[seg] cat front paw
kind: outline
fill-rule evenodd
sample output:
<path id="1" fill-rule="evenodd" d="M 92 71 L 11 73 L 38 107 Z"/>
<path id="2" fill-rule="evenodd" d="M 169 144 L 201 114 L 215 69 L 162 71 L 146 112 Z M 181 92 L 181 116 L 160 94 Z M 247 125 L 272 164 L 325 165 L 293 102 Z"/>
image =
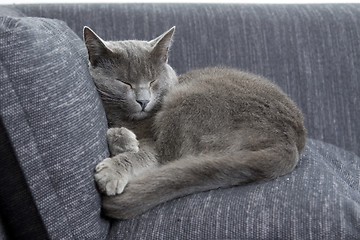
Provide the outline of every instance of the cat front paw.
<path id="1" fill-rule="evenodd" d="M 137 139 L 135 134 L 127 128 L 122 127 L 120 128 L 112 128 L 108 129 L 107 134 L 107 138 L 109 149 L 110 152 L 112 156 L 116 156 L 118 154 L 126 152 L 138 152 L 139 150 L 139 143 Z"/>
<path id="2" fill-rule="evenodd" d="M 114 159 L 108 158 L 106 158 L 96 166 L 95 170 L 95 174 L 94 177 L 97 184 L 99 191 L 109 196 L 111 196 L 122 193 L 125 187 L 128 182 L 128 179 L 127 174 L 122 173 L 118 170 L 116 165 L 113 160 Z"/>

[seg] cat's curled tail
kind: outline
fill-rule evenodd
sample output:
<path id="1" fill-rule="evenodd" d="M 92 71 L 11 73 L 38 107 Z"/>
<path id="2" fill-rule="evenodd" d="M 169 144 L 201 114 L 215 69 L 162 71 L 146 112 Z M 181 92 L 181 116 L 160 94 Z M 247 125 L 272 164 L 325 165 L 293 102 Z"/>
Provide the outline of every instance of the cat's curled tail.
<path id="1" fill-rule="evenodd" d="M 190 194 L 214 189 L 246 184 L 253 182 L 272 179 L 292 171 L 299 159 L 299 153 L 295 144 L 286 148 L 282 145 L 274 145 L 267 148 L 255 151 L 243 150 L 222 155 L 210 153 L 196 156 L 187 156 L 178 160 L 168 163 L 157 168 L 152 168 L 129 181 L 124 190 L 120 195 L 103 197 L 103 209 L 106 215 L 113 218 L 122 219 L 128 219 L 143 213 L 161 203 Z"/>

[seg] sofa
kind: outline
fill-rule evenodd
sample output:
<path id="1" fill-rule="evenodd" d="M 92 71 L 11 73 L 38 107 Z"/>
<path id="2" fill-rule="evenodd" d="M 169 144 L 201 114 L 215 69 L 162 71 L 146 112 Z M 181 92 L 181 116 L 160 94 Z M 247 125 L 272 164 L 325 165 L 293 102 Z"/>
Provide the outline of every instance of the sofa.
<path id="1" fill-rule="evenodd" d="M 0 177 L 0 239 L 337 239 L 360 239 L 360 4 L 274 4 L 192 4 L 186 3 L 142 4 L 46 4 L 0 5 L 0 129 L 0 154 L 1 158 Z M 198 193 L 164 203 L 137 217 L 124 221 L 108 219 L 101 214 L 101 196 L 97 191 L 93 176 L 95 165 L 109 155 L 106 139 L 107 122 L 102 104 L 88 71 L 88 55 L 81 36 L 85 25 L 90 27 L 105 40 L 152 39 L 171 27 L 177 26 L 168 62 L 180 74 L 195 68 L 220 65 L 229 66 L 262 75 L 279 85 L 297 104 L 304 113 L 308 141 L 294 172 L 270 181 Z"/>

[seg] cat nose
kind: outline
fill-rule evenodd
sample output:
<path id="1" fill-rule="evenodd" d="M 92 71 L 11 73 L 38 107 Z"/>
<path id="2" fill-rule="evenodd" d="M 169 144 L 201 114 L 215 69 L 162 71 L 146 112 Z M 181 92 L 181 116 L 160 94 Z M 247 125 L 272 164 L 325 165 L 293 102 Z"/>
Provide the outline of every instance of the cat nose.
<path id="1" fill-rule="evenodd" d="M 136 100 L 137 104 L 138 102 L 142 108 L 142 110 L 144 110 L 149 102 L 149 100 Z"/>

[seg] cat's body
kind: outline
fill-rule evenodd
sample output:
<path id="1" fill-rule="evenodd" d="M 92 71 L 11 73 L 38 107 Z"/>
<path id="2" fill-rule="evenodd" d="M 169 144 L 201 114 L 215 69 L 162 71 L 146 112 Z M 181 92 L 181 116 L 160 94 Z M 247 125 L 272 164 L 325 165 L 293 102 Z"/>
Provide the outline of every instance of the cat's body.
<path id="1" fill-rule="evenodd" d="M 155 108 L 148 108 L 149 113 L 144 117 L 134 117 L 142 114 L 126 114 L 122 112 L 125 107 L 119 107 L 120 102 L 112 101 L 106 86 L 110 78 L 105 76 L 103 84 L 97 83 L 97 74 L 92 74 L 101 94 L 108 118 L 114 128 L 108 131 L 109 151 L 115 156 L 106 159 L 97 166 L 95 177 L 100 190 L 108 195 L 103 198 L 103 208 L 107 215 L 116 218 L 125 219 L 138 215 L 163 202 L 192 193 L 218 188 L 244 184 L 256 181 L 272 179 L 292 171 L 299 160 L 299 155 L 305 144 L 305 132 L 302 115 L 296 106 L 279 88 L 262 77 L 228 68 L 209 68 L 190 72 L 179 77 L 179 84 L 172 69 L 167 68 L 166 58 L 173 30 L 171 30 L 151 42 L 153 47 L 133 55 L 138 56 L 147 52 L 152 57 L 154 52 L 161 54 L 151 63 L 147 64 L 145 68 L 157 66 L 166 71 L 158 71 L 159 75 L 155 80 L 148 75 L 141 69 L 143 76 L 150 78 L 142 82 L 152 82 L 162 86 L 155 89 L 155 85 L 149 85 L 150 95 L 160 96 L 155 104 L 148 99 L 134 99 L 138 104 L 137 109 L 148 109 L 143 107 L 143 101 L 147 101 Z M 102 41 L 90 32 L 85 32 L 85 37 L 89 51 L 91 69 L 104 73 L 99 69 L 106 61 L 100 63 L 92 62 L 94 40 Z M 136 92 L 136 88 L 132 87 L 128 91 Z M 167 85 L 159 81 L 167 81 Z M 131 58 L 128 51 L 127 59 Z M 104 54 L 107 59 L 109 54 Z M 150 59 L 146 56 L 142 59 Z"/>

